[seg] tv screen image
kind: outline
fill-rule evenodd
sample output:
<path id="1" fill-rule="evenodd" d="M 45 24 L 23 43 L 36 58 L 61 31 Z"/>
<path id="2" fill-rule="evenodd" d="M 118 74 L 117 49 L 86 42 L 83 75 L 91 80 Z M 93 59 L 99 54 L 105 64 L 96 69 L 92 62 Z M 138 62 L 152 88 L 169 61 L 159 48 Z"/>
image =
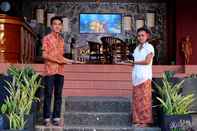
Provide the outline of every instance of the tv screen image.
<path id="1" fill-rule="evenodd" d="M 80 28 L 80 33 L 121 33 L 121 28 L 122 18 L 121 14 L 101 14 L 93 13 L 87 14 L 83 13 L 85 14 L 80 14 L 80 26 L 79 24 Z"/>

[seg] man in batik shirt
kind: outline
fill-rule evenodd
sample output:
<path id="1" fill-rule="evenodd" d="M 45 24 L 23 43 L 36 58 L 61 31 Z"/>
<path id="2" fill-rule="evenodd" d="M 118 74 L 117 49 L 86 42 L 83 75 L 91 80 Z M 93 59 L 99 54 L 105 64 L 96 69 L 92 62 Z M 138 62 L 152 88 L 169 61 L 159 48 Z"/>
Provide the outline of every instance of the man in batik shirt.
<path id="1" fill-rule="evenodd" d="M 43 39 L 43 43 L 42 47 L 43 51 L 43 56 L 45 63 L 45 73 L 46 71 L 45 82 L 44 101 L 43 114 L 44 120 L 44 124 L 47 126 L 51 125 L 50 124 L 50 118 L 51 110 L 50 112 L 51 105 L 51 101 L 53 90 L 54 88 L 54 104 L 52 118 L 52 124 L 56 125 L 56 126 L 60 125 L 61 104 L 62 102 L 62 90 L 64 82 L 64 65 L 67 64 L 71 63 L 74 61 L 65 58 L 63 57 L 64 51 L 64 41 L 60 34 L 63 24 L 61 17 L 56 16 L 51 19 L 51 26 L 52 32 L 44 37 Z"/>

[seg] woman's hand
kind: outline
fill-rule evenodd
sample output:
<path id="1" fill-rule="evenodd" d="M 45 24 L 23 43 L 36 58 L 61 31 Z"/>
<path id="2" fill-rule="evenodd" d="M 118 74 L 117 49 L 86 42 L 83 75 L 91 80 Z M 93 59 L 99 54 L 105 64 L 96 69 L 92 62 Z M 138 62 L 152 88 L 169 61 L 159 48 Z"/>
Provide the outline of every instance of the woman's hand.
<path id="1" fill-rule="evenodd" d="M 132 60 L 128 60 L 128 62 L 124 63 L 126 62 L 120 62 L 116 64 L 124 65 L 133 66 L 134 65 L 134 61 Z"/>
<path id="2" fill-rule="evenodd" d="M 130 64 L 134 65 L 134 61 L 132 60 L 128 60 L 128 63 L 132 63 Z"/>

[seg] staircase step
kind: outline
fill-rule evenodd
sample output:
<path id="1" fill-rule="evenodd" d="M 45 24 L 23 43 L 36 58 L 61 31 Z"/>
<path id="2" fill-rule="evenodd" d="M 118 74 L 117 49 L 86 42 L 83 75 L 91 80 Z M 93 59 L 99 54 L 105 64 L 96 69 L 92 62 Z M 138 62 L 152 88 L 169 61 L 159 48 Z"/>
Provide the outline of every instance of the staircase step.
<path id="1" fill-rule="evenodd" d="M 67 127 L 67 125 L 64 129 L 64 131 L 161 131 L 161 129 L 156 127 L 139 128 L 131 127 L 132 126 L 128 126 L 120 127 L 122 126 L 118 127 L 99 127 L 101 126 L 97 127 L 87 127 L 83 126 L 73 127 Z"/>
<path id="2" fill-rule="evenodd" d="M 135 128 L 131 131 L 160 131 L 162 130 L 158 127 L 148 127 L 144 128 Z"/>
<path id="3" fill-rule="evenodd" d="M 36 126 L 35 127 L 35 131 L 64 131 L 64 127 L 63 126 L 57 127 L 59 126 L 49 126 L 49 127 L 38 125 Z"/>
<path id="4" fill-rule="evenodd" d="M 64 131 L 133 131 L 133 128 L 131 127 L 88 127 L 81 126 L 77 127 L 66 127 L 65 126 Z"/>
<path id="5" fill-rule="evenodd" d="M 129 127 L 131 126 L 117 127 L 87 127 L 83 126 L 71 127 L 66 127 L 68 126 L 64 127 L 50 126 L 49 127 L 43 126 L 36 126 L 35 129 L 35 131 L 161 131 L 161 129 L 156 127 L 139 128 Z"/>
<path id="6" fill-rule="evenodd" d="M 64 124 L 67 126 L 100 126 L 127 126 L 131 125 L 130 118 L 130 113 L 116 113 L 118 112 L 112 113 L 107 113 L 89 112 L 65 112 L 64 117 Z"/>
<path id="7" fill-rule="evenodd" d="M 69 97 L 65 98 L 65 111 L 67 112 L 71 111 L 82 112 L 131 112 L 131 101 L 130 97 L 103 97 L 105 96 L 99 97 L 93 97 L 89 96 L 91 97 Z"/>

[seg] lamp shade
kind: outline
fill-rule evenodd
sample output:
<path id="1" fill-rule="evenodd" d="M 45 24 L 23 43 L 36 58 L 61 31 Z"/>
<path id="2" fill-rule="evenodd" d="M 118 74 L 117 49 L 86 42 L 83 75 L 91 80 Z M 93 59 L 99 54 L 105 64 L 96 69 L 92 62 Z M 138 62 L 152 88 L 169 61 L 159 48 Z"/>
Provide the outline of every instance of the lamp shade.
<path id="1" fill-rule="evenodd" d="M 131 16 L 124 16 L 123 21 L 123 29 L 126 31 L 130 31 L 132 26 L 132 21 Z"/>
<path id="2" fill-rule="evenodd" d="M 63 32 L 70 32 L 71 28 L 70 30 L 70 22 L 69 18 L 64 17 L 62 20 L 63 20 Z"/>
<path id="3" fill-rule="evenodd" d="M 51 18 L 55 16 L 55 13 L 47 13 L 47 25 L 49 28 L 51 23 L 50 22 Z"/>
<path id="4" fill-rule="evenodd" d="M 44 9 L 40 8 L 39 8 L 37 9 L 36 10 L 36 19 L 37 23 L 42 23 L 43 25 L 44 21 Z"/>
<path id="5" fill-rule="evenodd" d="M 142 19 L 138 19 L 140 20 L 136 20 L 136 29 L 138 29 L 142 27 L 144 27 L 144 20 Z"/>
<path id="6" fill-rule="evenodd" d="M 146 22 L 147 27 L 154 27 L 155 25 L 155 13 L 146 13 L 146 20 L 147 24 Z"/>

